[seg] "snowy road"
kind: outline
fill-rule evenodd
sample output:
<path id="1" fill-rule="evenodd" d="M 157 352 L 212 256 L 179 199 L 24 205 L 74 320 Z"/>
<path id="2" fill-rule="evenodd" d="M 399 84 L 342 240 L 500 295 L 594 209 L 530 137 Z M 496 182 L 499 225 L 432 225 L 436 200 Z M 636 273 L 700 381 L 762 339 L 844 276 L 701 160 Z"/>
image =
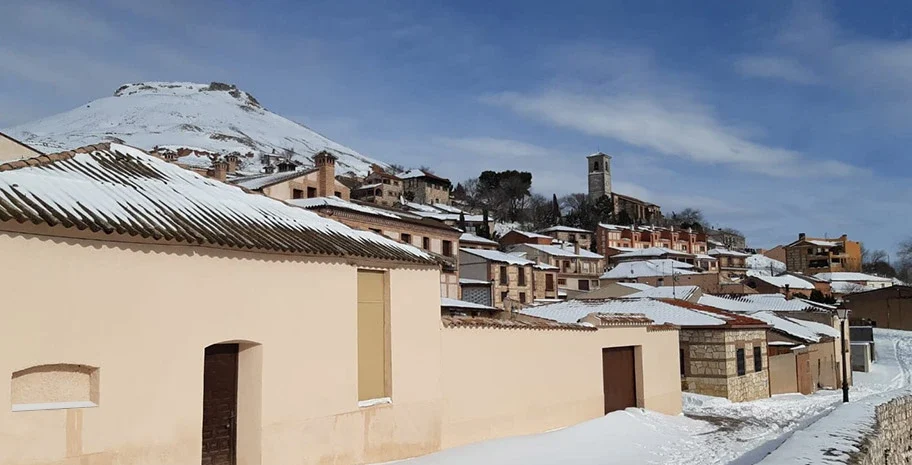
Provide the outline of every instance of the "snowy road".
<path id="1" fill-rule="evenodd" d="M 805 446 L 796 453 L 790 452 L 792 442 L 787 442 L 792 435 L 806 429 L 827 429 L 829 414 L 841 405 L 841 391 L 820 391 L 812 395 L 788 394 L 751 402 L 733 403 L 721 398 L 685 394 L 685 416 L 671 416 L 635 409 L 629 409 L 557 431 L 535 435 L 500 439 L 451 449 L 401 462 L 407 465 L 503 464 L 546 465 L 560 464 L 579 465 L 627 464 L 715 465 L 719 464 L 750 465 L 758 463 L 792 463 L 774 459 L 777 454 L 791 457 L 816 453 Z M 912 388 L 912 332 L 878 330 L 875 336 L 878 360 L 870 373 L 855 373 L 855 383 L 850 394 L 854 406 L 864 407 L 864 399 L 870 398 L 870 403 L 909 392 Z M 835 412 L 841 414 L 845 409 L 841 408 Z"/>

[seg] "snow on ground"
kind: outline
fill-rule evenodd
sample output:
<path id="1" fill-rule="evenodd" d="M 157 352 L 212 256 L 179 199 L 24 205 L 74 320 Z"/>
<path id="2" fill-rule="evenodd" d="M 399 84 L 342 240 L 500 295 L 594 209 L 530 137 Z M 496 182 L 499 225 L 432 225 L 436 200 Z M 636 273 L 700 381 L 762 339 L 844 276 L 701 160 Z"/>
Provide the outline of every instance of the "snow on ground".
<path id="1" fill-rule="evenodd" d="M 875 407 L 899 396 L 912 394 L 912 333 L 903 331 L 875 329 L 875 347 L 877 362 L 869 373 L 854 373 L 857 388 L 850 393 L 850 403 L 840 404 L 828 415 L 799 431 L 761 462 L 765 464 L 797 463 L 808 464 L 843 464 L 850 453 L 857 450 L 856 446 L 867 432 L 871 431 L 875 424 Z"/>
<path id="2" fill-rule="evenodd" d="M 819 391 L 813 395 L 787 394 L 751 402 L 733 403 L 725 399 L 691 394 L 684 394 L 684 416 L 670 416 L 639 409 L 629 409 L 556 431 L 533 435 L 499 439 L 455 448 L 400 462 L 405 465 L 508 464 L 538 465 L 667 464 L 673 465 L 724 464 L 744 465 L 797 463 L 820 464 L 838 463 L 872 424 L 874 406 L 912 390 L 912 332 L 875 330 L 877 359 L 869 373 L 854 373 L 855 383 L 850 392 L 850 404 L 842 404 L 841 390 Z"/>

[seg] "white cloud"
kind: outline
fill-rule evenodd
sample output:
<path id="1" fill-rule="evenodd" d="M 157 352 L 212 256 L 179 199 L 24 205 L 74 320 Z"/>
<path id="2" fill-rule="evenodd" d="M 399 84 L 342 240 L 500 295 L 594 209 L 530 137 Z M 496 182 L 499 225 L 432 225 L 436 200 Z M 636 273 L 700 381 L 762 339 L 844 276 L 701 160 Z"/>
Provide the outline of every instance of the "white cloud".
<path id="1" fill-rule="evenodd" d="M 817 83 L 819 79 L 814 72 L 797 61 L 787 58 L 775 56 L 745 56 L 736 60 L 735 65 L 737 71 L 744 76 L 748 77 L 767 78 L 776 78 L 799 84 L 810 84 Z"/>
<path id="2" fill-rule="evenodd" d="M 850 174 L 859 170 L 841 162 L 830 160 L 818 163 L 809 161 L 801 152 L 769 146 L 746 139 L 740 131 L 722 124 L 708 107 L 691 102 L 684 98 L 664 100 L 648 95 L 624 94 L 611 94 L 597 95 L 563 91 L 547 91 L 539 94 L 524 94 L 509 92 L 483 97 L 483 102 L 507 108 L 521 115 L 537 119 L 553 125 L 578 131 L 590 135 L 612 138 L 633 146 L 654 150 L 663 154 L 683 157 L 700 163 L 732 165 L 748 171 L 779 177 L 807 176 L 808 171 L 820 176 L 840 176 Z"/>
<path id="3" fill-rule="evenodd" d="M 548 149 L 532 144 L 516 140 L 484 137 L 469 137 L 457 138 L 442 137 L 434 139 L 436 143 L 458 150 L 484 156 L 507 157 L 515 158 L 534 157 L 543 157 L 547 156 L 551 153 Z"/>

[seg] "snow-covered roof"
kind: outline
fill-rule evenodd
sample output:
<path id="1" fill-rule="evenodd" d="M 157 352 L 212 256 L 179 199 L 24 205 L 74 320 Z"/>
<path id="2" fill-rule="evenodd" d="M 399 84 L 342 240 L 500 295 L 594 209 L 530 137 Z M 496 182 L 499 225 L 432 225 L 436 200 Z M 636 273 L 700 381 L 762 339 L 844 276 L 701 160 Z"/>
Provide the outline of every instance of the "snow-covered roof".
<path id="1" fill-rule="evenodd" d="M 785 263 L 771 258 L 761 254 L 753 254 L 746 258 L 745 263 L 746 267 L 756 270 L 761 270 L 769 273 L 772 269 L 772 274 L 779 274 L 784 272 L 787 270 Z"/>
<path id="2" fill-rule="evenodd" d="M 557 225 L 537 231 L 540 233 L 560 232 L 577 233 L 581 233 L 592 234 L 592 231 L 584 229 L 566 226 L 560 225 Z"/>
<path id="3" fill-rule="evenodd" d="M 704 305 L 732 312 L 751 312 L 761 310 L 759 307 L 750 302 L 738 299 L 734 299 L 704 294 L 699 298 L 698 303 Z"/>
<path id="4" fill-rule="evenodd" d="M 449 183 L 449 180 L 441 177 L 429 172 L 419 169 L 412 169 L 404 173 L 397 175 L 401 179 L 425 178 L 429 179 Z"/>
<path id="5" fill-rule="evenodd" d="M 806 342 L 817 343 L 824 337 L 839 337 L 839 333 L 832 327 L 818 323 L 795 319 L 771 312 L 758 312 L 750 313 L 749 316 L 769 324 L 774 330 L 788 335 Z"/>
<path id="6" fill-rule="evenodd" d="M 807 242 L 811 244 L 826 247 L 833 247 L 838 246 L 841 244 L 837 242 L 823 240 L 813 239 L 806 239 L 805 242 Z"/>
<path id="7" fill-rule="evenodd" d="M 605 279 L 617 279 L 661 276 L 670 276 L 672 272 L 676 275 L 680 275 L 699 274 L 691 269 L 693 265 L 670 259 L 661 259 L 657 260 L 649 260 L 625 262 L 617 264 L 617 265 L 603 274 L 600 278 Z"/>
<path id="8" fill-rule="evenodd" d="M 466 278 L 459 278 L 459 284 L 462 285 L 489 285 L 492 283 L 491 282 L 483 280 L 474 279 Z"/>
<path id="9" fill-rule="evenodd" d="M 567 244 L 561 245 L 552 245 L 530 244 L 521 244 L 552 256 L 563 257 L 597 259 L 602 259 L 603 256 L 585 249 L 580 247 L 578 254 L 574 247 Z"/>
<path id="10" fill-rule="evenodd" d="M 831 311 L 834 307 L 798 298 L 787 299 L 783 294 L 748 294 L 740 296 L 736 299 L 705 294 L 699 298 L 698 303 L 732 312 L 748 312 L 767 311 L 782 312 L 821 311 Z"/>
<path id="11" fill-rule="evenodd" d="M 616 284 L 633 289 L 640 291 L 651 289 L 655 287 L 645 283 L 635 283 L 617 282 Z"/>
<path id="12" fill-rule="evenodd" d="M 379 187 L 383 185 L 382 183 L 374 183 L 370 184 L 362 185 L 353 190 L 364 190 L 371 189 Z"/>
<path id="13" fill-rule="evenodd" d="M 514 229 L 508 232 L 514 233 L 530 238 L 542 238 L 552 240 L 550 239 L 554 239 L 550 236 L 533 232 L 518 230 L 519 229 Z"/>
<path id="14" fill-rule="evenodd" d="M 701 290 L 699 286 L 688 285 L 686 286 L 661 286 L 643 290 L 636 293 L 625 296 L 622 298 L 643 298 L 666 299 L 673 299 L 673 298 L 685 300 L 689 299 L 693 294 Z"/>
<path id="15" fill-rule="evenodd" d="M 54 227 L 130 235 L 195 245 L 205 245 L 238 249 L 252 249 L 308 255 L 349 256 L 434 263 L 430 255 L 414 247 L 396 242 L 374 233 L 354 230 L 340 223 L 262 195 L 245 193 L 242 189 L 207 178 L 126 145 L 107 143 L 0 165 L 0 222 L 10 221 L 44 223 Z"/>
<path id="16" fill-rule="evenodd" d="M 813 275 L 817 278 L 822 280 L 831 282 L 840 281 L 881 282 L 892 282 L 891 278 L 880 277 L 864 273 L 854 272 L 831 272 L 829 273 L 820 273 Z"/>
<path id="17" fill-rule="evenodd" d="M 591 313 L 617 314 L 643 314 L 657 324 L 671 324 L 684 327 L 691 326 L 724 326 L 727 320 L 720 316 L 683 307 L 652 299 L 607 299 L 605 300 L 572 300 L 546 305 L 521 309 L 520 313 L 553 320 L 564 323 L 576 323 Z"/>
<path id="18" fill-rule="evenodd" d="M 288 200 L 287 203 L 304 208 L 308 209 L 327 206 L 346 209 L 362 213 L 373 215 L 382 216 L 395 219 L 401 219 L 401 217 L 391 212 L 354 203 L 335 196 L 330 197 L 317 197 L 313 198 Z"/>
<path id="19" fill-rule="evenodd" d="M 718 259 L 714 257 L 706 254 L 699 253 L 694 255 L 695 259 L 698 260 L 716 260 Z"/>
<path id="20" fill-rule="evenodd" d="M 861 292 L 876 289 L 876 287 L 849 281 L 835 281 L 830 283 L 830 287 L 833 293 L 838 294 L 848 294 Z"/>
<path id="21" fill-rule="evenodd" d="M 486 260 L 514 265 L 524 266 L 527 265 L 535 265 L 536 262 L 529 260 L 510 254 L 495 250 L 474 249 L 468 248 L 460 248 L 460 251 L 466 253 L 480 257 Z"/>
<path id="22" fill-rule="evenodd" d="M 800 289 L 811 290 L 815 289 L 814 285 L 810 282 L 788 274 L 780 276 L 754 276 L 754 278 L 765 282 L 779 288 L 784 288 L 787 284 L 791 290 Z"/>
<path id="23" fill-rule="evenodd" d="M 438 213 L 441 211 L 431 206 L 416 202 L 408 201 L 402 198 L 401 202 L 404 206 L 413 210 L 418 211 L 429 213 Z"/>
<path id="24" fill-rule="evenodd" d="M 719 255 L 739 257 L 749 257 L 750 254 L 734 251 L 728 249 L 722 248 L 715 248 L 708 251 L 707 254 L 712 256 Z"/>
<path id="25" fill-rule="evenodd" d="M 612 256 L 613 259 L 633 258 L 642 257 L 662 257 L 667 255 L 686 256 L 693 256 L 685 251 L 677 251 L 663 247 L 647 247 L 649 248 L 635 249 L 631 251 L 625 252 Z"/>
<path id="26" fill-rule="evenodd" d="M 499 310 L 490 306 L 465 301 L 451 298 L 441 297 L 441 307 L 448 308 L 453 308 L 473 310 L 495 311 Z"/>
<path id="27" fill-rule="evenodd" d="M 460 238 L 460 242 L 464 242 L 478 244 L 484 244 L 494 246 L 499 246 L 498 242 L 485 238 L 469 233 L 463 233 Z"/>
<path id="28" fill-rule="evenodd" d="M 454 214 L 464 213 L 464 211 L 458 208 L 453 206 L 440 203 L 435 203 L 431 205 L 437 209 L 444 212 L 449 213 L 456 213 Z"/>
<path id="29" fill-rule="evenodd" d="M 261 174 L 237 178 L 230 181 L 230 183 L 251 190 L 257 190 L 291 180 L 304 175 L 312 173 L 316 170 L 312 168 L 311 169 L 280 172 L 269 174 Z"/>

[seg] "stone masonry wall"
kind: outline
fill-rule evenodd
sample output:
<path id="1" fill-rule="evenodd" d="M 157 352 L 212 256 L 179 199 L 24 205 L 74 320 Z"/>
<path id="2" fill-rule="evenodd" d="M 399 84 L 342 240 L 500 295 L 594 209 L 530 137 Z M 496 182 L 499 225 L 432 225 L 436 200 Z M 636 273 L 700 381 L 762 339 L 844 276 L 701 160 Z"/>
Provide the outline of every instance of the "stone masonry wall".
<path id="1" fill-rule="evenodd" d="M 687 391 L 701 394 L 724 397 L 737 402 L 769 397 L 769 380 L 768 361 L 765 330 L 745 330 L 737 329 L 715 330 L 682 330 L 680 332 L 680 342 L 684 357 L 685 370 L 682 388 Z M 743 347 L 745 355 L 745 374 L 739 376 L 737 372 L 737 360 L 736 351 Z M 755 371 L 753 352 L 754 345 L 761 347 L 762 367 L 761 371 Z"/>
<path id="2" fill-rule="evenodd" d="M 904 396 L 877 406 L 875 412 L 876 423 L 873 431 L 865 438 L 858 451 L 851 455 L 848 463 L 862 465 L 896 465 L 909 463 L 912 458 L 912 396 Z"/>
<path id="3" fill-rule="evenodd" d="M 684 378 L 683 389 L 689 392 L 722 397 L 728 397 L 728 385 L 726 377 L 726 371 L 727 357 L 724 331 L 718 330 L 689 330 L 681 329 L 680 334 L 680 344 L 684 352 L 685 374 Z"/>

